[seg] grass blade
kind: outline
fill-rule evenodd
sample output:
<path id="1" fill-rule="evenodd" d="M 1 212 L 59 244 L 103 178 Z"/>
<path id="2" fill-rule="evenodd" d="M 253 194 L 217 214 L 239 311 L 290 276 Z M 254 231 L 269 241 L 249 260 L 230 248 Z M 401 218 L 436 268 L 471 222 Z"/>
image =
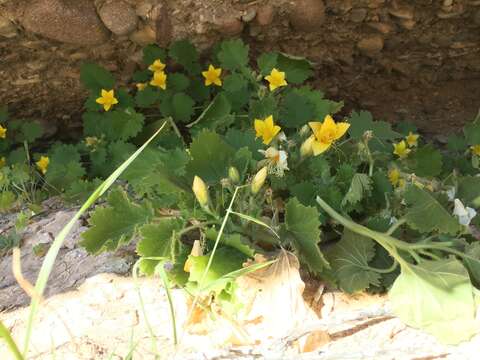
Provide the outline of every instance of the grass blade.
<path id="1" fill-rule="evenodd" d="M 7 345 L 14 356 L 16 360 L 23 360 L 24 358 L 21 353 L 11 335 L 9 331 L 4 325 L 1 321 L 0 324 L 0 337 L 3 337 Z"/>
<path id="2" fill-rule="evenodd" d="M 92 194 L 68 223 L 55 238 L 41 266 L 35 287 L 35 293 L 42 297 L 44 291 L 50 274 L 53 268 L 55 260 L 62 245 L 67 235 L 80 217 L 98 198 L 104 194 L 125 170 L 140 154 L 145 148 L 163 129 L 167 123 L 165 121 L 158 131 L 149 139 L 133 154 L 108 177 Z M 27 322 L 23 352 L 23 357 L 27 356 L 32 331 L 33 321 L 40 303 L 38 299 L 33 298 L 31 302 L 29 316 Z"/>

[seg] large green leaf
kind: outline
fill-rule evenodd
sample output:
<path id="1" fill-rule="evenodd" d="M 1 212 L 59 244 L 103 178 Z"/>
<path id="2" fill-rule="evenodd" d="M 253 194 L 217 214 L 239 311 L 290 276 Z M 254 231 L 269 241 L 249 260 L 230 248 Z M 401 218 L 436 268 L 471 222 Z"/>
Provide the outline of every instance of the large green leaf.
<path id="1" fill-rule="evenodd" d="M 130 108 L 114 110 L 105 113 L 89 112 L 84 113 L 82 117 L 84 121 L 84 132 L 86 136 L 95 136 L 99 138 L 104 136 L 109 140 L 127 140 L 137 135 L 141 131 L 144 121 L 144 117 L 141 113 L 137 113 L 134 109 Z"/>
<path id="2" fill-rule="evenodd" d="M 409 185 L 405 193 L 405 200 L 409 207 L 407 214 L 405 215 L 408 225 L 412 228 L 421 232 L 426 233 L 434 231 L 454 235 L 460 230 L 460 226 L 458 222 L 429 192 L 414 185 Z"/>
<path id="3" fill-rule="evenodd" d="M 80 72 L 80 79 L 84 86 L 90 90 L 94 94 L 100 96 L 100 89 L 110 90 L 114 87 L 115 81 L 113 75 L 109 71 L 102 67 L 96 64 L 90 63 L 86 63 L 82 65 Z"/>
<path id="4" fill-rule="evenodd" d="M 245 45 L 242 40 L 238 39 L 228 40 L 223 41 L 220 45 L 220 50 L 217 56 L 221 63 L 222 68 L 230 70 L 240 70 L 248 65 L 248 59 L 249 49 L 248 45 Z"/>
<path id="5" fill-rule="evenodd" d="M 383 121 L 374 121 L 372 116 L 370 112 L 366 111 L 361 111 L 358 113 L 353 111 L 350 118 L 350 125 L 349 132 L 350 136 L 356 140 L 360 140 L 366 131 L 372 131 L 375 138 L 382 140 L 392 140 L 401 136 L 402 135 L 392 130 L 390 124 Z"/>
<path id="6" fill-rule="evenodd" d="M 375 254 L 375 241 L 357 234 L 345 229 L 341 240 L 332 247 L 327 254 L 328 259 L 335 276 L 341 289 L 349 293 L 353 293 L 367 289 L 370 285 L 379 286 L 381 275 L 378 273 L 369 269 L 368 264 L 373 258 Z"/>
<path id="7" fill-rule="evenodd" d="M 179 40 L 172 43 L 169 50 L 169 56 L 191 73 L 194 74 L 200 72 L 200 66 L 198 63 L 199 55 L 194 45 L 190 41 L 186 40 Z"/>
<path id="8" fill-rule="evenodd" d="M 468 144 L 471 145 L 476 145 L 480 144 L 480 112 L 479 112 L 474 121 L 464 127 L 464 132 L 465 138 Z"/>
<path id="9" fill-rule="evenodd" d="M 205 109 L 199 117 L 192 123 L 187 126 L 190 127 L 197 124 L 202 127 L 207 128 L 214 130 L 225 121 L 230 114 L 231 106 L 228 100 L 224 94 L 220 92 Z"/>
<path id="10" fill-rule="evenodd" d="M 299 254 L 300 259 L 308 266 L 311 271 L 319 273 L 325 268 L 330 267 L 327 261 L 323 255 L 318 245 L 321 240 L 320 222 L 318 210 L 314 207 L 304 206 L 295 198 L 291 198 L 285 206 L 285 227 L 292 242 L 292 244 Z"/>
<path id="11" fill-rule="evenodd" d="M 108 206 L 99 207 L 94 211 L 89 220 L 90 228 L 82 234 L 83 239 L 80 244 L 85 247 L 88 252 L 93 253 L 97 253 L 114 250 L 120 246 L 129 242 L 137 232 L 137 229 L 148 221 L 153 215 L 153 209 L 147 204 L 138 205 L 129 200 L 126 193 L 120 189 L 116 189 L 110 193 L 107 199 Z"/>
<path id="12" fill-rule="evenodd" d="M 458 186 L 458 198 L 460 198 L 465 205 L 469 205 L 476 204 L 480 199 L 480 177 L 476 176 L 466 176 L 459 179 Z"/>
<path id="13" fill-rule="evenodd" d="M 182 228 L 184 224 L 182 220 L 173 218 L 163 218 L 153 223 L 142 226 L 139 231 L 142 237 L 138 243 L 136 249 L 138 254 L 143 257 L 159 257 L 166 258 L 173 260 L 175 254 L 176 242 L 179 241 L 178 233 Z M 160 260 L 142 259 L 140 266 L 142 272 L 149 275 L 153 274 L 156 266 Z"/>
<path id="14" fill-rule="evenodd" d="M 210 255 L 196 256 L 189 255 L 188 260 L 191 263 L 189 281 L 196 283 L 202 287 L 202 288 L 219 279 L 224 275 L 242 268 L 244 263 L 247 259 L 246 255 L 231 247 L 227 246 L 218 248 L 216 251 L 210 267 L 204 278 L 203 278 L 209 259 Z M 219 293 L 225 288 L 226 284 L 227 283 L 221 282 L 217 285 L 209 290 Z M 203 280 L 203 284 L 199 283 Z"/>
<path id="15" fill-rule="evenodd" d="M 315 106 L 308 98 L 297 91 L 293 90 L 293 91 L 288 92 L 284 98 L 281 109 L 281 116 L 279 121 L 284 127 L 291 128 L 299 128 L 311 121 L 315 118 Z"/>
<path id="16" fill-rule="evenodd" d="M 342 202 L 343 206 L 350 204 L 354 205 L 362 200 L 366 194 L 371 192 L 372 186 L 372 181 L 369 176 L 365 174 L 358 173 L 353 176 L 349 189 L 344 198 Z"/>
<path id="17" fill-rule="evenodd" d="M 468 273 L 461 263 L 454 258 L 436 261 L 424 261 L 419 265 L 402 264 L 402 271 L 389 292 L 389 296 L 394 313 L 403 321 L 410 326 L 422 329 L 435 336 L 443 343 L 454 344 L 468 340 L 479 330 L 479 323 L 475 320 L 476 306 L 474 295 L 474 289 L 470 281 Z"/>
<path id="18" fill-rule="evenodd" d="M 415 174 L 421 177 L 434 177 L 440 174 L 442 167 L 443 162 L 442 160 L 442 156 L 439 150 L 435 149 L 433 145 L 429 144 L 425 146 L 418 148 L 410 159 L 411 161 L 411 168 Z"/>
<path id="19" fill-rule="evenodd" d="M 309 61 L 302 57 L 297 57 L 282 53 L 278 54 L 277 63 L 277 68 L 281 71 L 286 72 L 286 79 L 288 83 L 295 84 L 301 84 L 311 76 L 314 74 Z"/>
<path id="20" fill-rule="evenodd" d="M 192 179 L 196 175 L 200 177 L 205 181 L 209 183 L 215 183 L 227 177 L 228 167 L 234 154 L 232 147 L 225 143 L 221 137 L 217 134 L 208 130 L 204 130 L 191 142 L 190 150 L 191 160 L 187 167 L 187 171 Z"/>

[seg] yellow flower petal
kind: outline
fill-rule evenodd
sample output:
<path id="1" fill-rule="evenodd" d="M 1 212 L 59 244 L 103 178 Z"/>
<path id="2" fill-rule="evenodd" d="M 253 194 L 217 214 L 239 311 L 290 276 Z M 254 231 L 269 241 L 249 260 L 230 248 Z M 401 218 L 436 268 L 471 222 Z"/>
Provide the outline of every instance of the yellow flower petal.
<path id="1" fill-rule="evenodd" d="M 475 145 L 471 146 L 471 149 L 472 153 L 478 156 L 480 156 L 480 144 Z"/>
<path id="2" fill-rule="evenodd" d="M 167 76 L 164 71 L 157 71 L 156 73 L 155 71 L 153 78 L 150 82 L 150 85 L 161 88 L 161 89 L 166 90 L 166 86 Z"/>
<path id="3" fill-rule="evenodd" d="M 38 169 L 44 174 L 48 171 L 47 170 L 50 161 L 48 157 L 44 156 L 40 156 L 42 157 L 36 163 Z"/>
<path id="4" fill-rule="evenodd" d="M 256 137 L 262 137 L 264 145 L 269 145 L 270 143 L 281 130 L 280 126 L 275 125 L 273 120 L 273 116 L 269 116 L 263 120 L 257 119 L 254 120 L 254 126 L 256 133 Z"/>
<path id="5" fill-rule="evenodd" d="M 270 75 L 265 76 L 265 81 L 266 79 L 269 83 L 269 87 L 270 91 L 274 91 L 275 89 L 279 87 L 286 86 L 287 84 L 286 80 L 285 79 L 285 72 L 282 72 L 275 68 L 273 68 L 270 74 Z"/>
<path id="6" fill-rule="evenodd" d="M 113 89 L 109 91 L 102 89 L 101 92 L 101 97 L 100 97 L 96 99 L 96 103 L 103 105 L 105 111 L 109 111 L 112 106 L 116 104 L 118 104 L 118 100 L 115 98 Z"/>
<path id="7" fill-rule="evenodd" d="M 337 140 L 343 136 L 346 133 L 350 126 L 350 124 L 345 122 L 339 122 L 341 123 L 336 123 L 336 129 L 335 140 Z"/>
<path id="8" fill-rule="evenodd" d="M 211 64 L 210 64 L 207 71 L 203 71 L 202 74 L 204 76 L 205 80 L 205 86 L 209 86 L 213 84 L 219 86 L 223 85 L 222 84 L 220 77 L 222 70 L 221 68 L 216 68 Z"/>
<path id="9" fill-rule="evenodd" d="M 410 133 L 406 136 L 406 143 L 407 143 L 409 147 L 413 147 L 418 145 L 418 141 L 419 135 L 417 134 L 413 134 L 412 132 L 408 132 Z"/>
<path id="10" fill-rule="evenodd" d="M 155 72 L 162 71 L 164 70 L 166 66 L 160 59 L 156 59 L 148 68 L 150 71 Z"/>
<path id="11" fill-rule="evenodd" d="M 0 126 L 0 138 L 5 139 L 6 137 L 7 132 L 7 128 L 2 126 L 1 124 Z"/>
<path id="12" fill-rule="evenodd" d="M 322 123 L 320 122 L 309 122 L 309 125 L 312 130 L 314 134 L 315 138 L 319 139 L 320 135 L 320 131 L 322 127 Z"/>
<path id="13" fill-rule="evenodd" d="M 328 150 L 332 143 L 325 143 L 318 141 L 313 141 L 312 146 L 312 148 L 314 156 L 316 156 Z"/>

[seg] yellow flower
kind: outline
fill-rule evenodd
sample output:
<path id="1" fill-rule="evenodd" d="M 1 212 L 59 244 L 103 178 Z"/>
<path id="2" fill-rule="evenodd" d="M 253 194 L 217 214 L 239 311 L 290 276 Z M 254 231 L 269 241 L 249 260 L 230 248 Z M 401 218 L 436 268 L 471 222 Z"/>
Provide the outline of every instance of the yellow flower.
<path id="1" fill-rule="evenodd" d="M 49 162 L 50 162 L 49 158 L 45 156 L 41 156 L 40 160 L 36 162 L 36 164 L 38 168 L 42 173 L 43 174 L 45 174 L 47 171 L 48 165 L 49 167 Z"/>
<path id="2" fill-rule="evenodd" d="M 286 86 L 287 84 L 286 80 L 285 79 L 285 72 L 280 71 L 275 68 L 273 68 L 270 74 L 264 78 L 269 82 L 269 85 L 270 91 L 274 91 L 275 89 L 279 87 Z"/>
<path id="3" fill-rule="evenodd" d="M 203 207 L 207 205 L 209 201 L 209 196 L 207 187 L 203 180 L 199 177 L 195 175 L 192 187 L 192 189 L 200 205 Z"/>
<path id="4" fill-rule="evenodd" d="M 97 145 L 100 141 L 97 137 L 87 137 L 85 138 L 85 142 L 87 146 L 88 147 L 93 147 Z"/>
<path id="5" fill-rule="evenodd" d="M 147 86 L 149 84 L 145 83 L 137 83 L 136 86 L 138 91 L 140 91 L 144 90 Z"/>
<path id="6" fill-rule="evenodd" d="M 257 119 L 254 120 L 254 126 L 256 133 L 256 137 L 262 137 L 264 145 L 269 145 L 273 139 L 281 130 L 280 126 L 275 125 L 273 120 L 273 116 L 271 115 L 263 120 Z"/>
<path id="7" fill-rule="evenodd" d="M 314 156 L 316 156 L 326 151 L 333 143 L 344 135 L 350 126 L 350 123 L 342 122 L 336 123 L 330 115 L 327 115 L 325 118 L 323 123 L 319 122 L 309 122 L 309 125 L 314 133 L 313 137 L 315 137 L 311 140 L 311 145 Z"/>
<path id="8" fill-rule="evenodd" d="M 6 159 L 5 157 L 1 157 L 0 160 L 0 168 L 4 167 L 6 164 Z"/>
<path id="9" fill-rule="evenodd" d="M 165 69 L 166 65 L 159 59 L 156 59 L 148 68 L 150 71 L 155 72 L 161 72 Z"/>
<path id="10" fill-rule="evenodd" d="M 102 89 L 101 92 L 101 97 L 97 98 L 96 101 L 99 104 L 103 105 L 105 111 L 109 111 L 112 106 L 118 103 L 118 101 L 115 97 L 114 94 L 114 90 L 106 91 L 108 90 Z"/>
<path id="11" fill-rule="evenodd" d="M 6 138 L 7 128 L 6 128 L 1 125 L 0 126 L 0 138 L 6 139 L 4 138 Z"/>
<path id="12" fill-rule="evenodd" d="M 393 145 L 394 149 L 393 153 L 401 158 L 401 159 L 406 158 L 411 151 L 411 150 L 407 148 L 406 142 L 403 139 L 402 141 L 398 143 Z"/>
<path id="13" fill-rule="evenodd" d="M 400 187 L 400 188 L 405 186 L 405 180 L 401 178 L 400 177 L 400 173 L 398 169 L 397 168 L 393 168 L 389 170 L 388 175 L 389 180 L 392 185 L 396 187 Z"/>
<path id="14" fill-rule="evenodd" d="M 157 71 L 156 73 L 155 71 L 153 78 L 150 82 L 150 85 L 161 88 L 161 89 L 166 90 L 166 85 L 167 75 L 162 71 Z"/>
<path id="15" fill-rule="evenodd" d="M 413 134 L 412 132 L 408 132 L 410 133 L 406 136 L 406 142 L 409 147 L 415 147 L 418 145 L 418 141 L 419 135 L 417 134 Z"/>
<path id="16" fill-rule="evenodd" d="M 306 157 L 312 155 L 313 155 L 313 146 L 312 148 L 313 143 L 315 140 L 315 136 L 313 135 L 306 139 L 301 146 L 300 151 L 301 157 Z"/>
<path id="17" fill-rule="evenodd" d="M 253 194 L 255 194 L 259 192 L 265 181 L 268 173 L 268 169 L 266 165 L 265 167 L 261 168 L 254 177 L 251 184 L 251 190 Z"/>
<path id="18" fill-rule="evenodd" d="M 480 144 L 476 144 L 478 145 L 471 146 L 471 149 L 472 153 L 478 156 L 480 156 Z"/>
<path id="19" fill-rule="evenodd" d="M 222 81 L 220 78 L 222 72 L 222 68 L 216 68 L 212 65 L 210 64 L 207 71 L 203 71 L 202 74 L 204 76 L 205 80 L 205 86 L 209 86 L 213 84 L 218 86 L 222 86 Z"/>

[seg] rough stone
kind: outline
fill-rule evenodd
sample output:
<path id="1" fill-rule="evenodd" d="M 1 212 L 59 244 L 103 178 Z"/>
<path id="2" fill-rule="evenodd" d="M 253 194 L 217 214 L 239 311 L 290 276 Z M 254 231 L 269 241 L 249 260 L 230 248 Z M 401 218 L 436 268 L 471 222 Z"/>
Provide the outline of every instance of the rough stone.
<path id="1" fill-rule="evenodd" d="M 108 40 L 108 32 L 101 21 L 96 12 L 93 2 L 89 0 L 38 0 L 27 4 L 23 17 L 21 20 L 23 26 L 29 31 L 57 41 L 82 45 L 91 45 L 100 44 Z"/>
<path id="2" fill-rule="evenodd" d="M 155 43 L 156 39 L 156 33 L 154 29 L 149 25 L 147 25 L 142 28 L 134 32 L 130 35 L 130 40 L 137 44 L 141 46 L 144 46 L 153 43 Z"/>
<path id="3" fill-rule="evenodd" d="M 373 35 L 368 37 L 367 37 L 360 40 L 357 44 L 358 49 L 362 52 L 368 54 L 374 54 L 378 53 L 383 49 L 384 43 L 382 36 L 378 35 Z"/>
<path id="4" fill-rule="evenodd" d="M 265 26 L 269 25 L 273 22 L 275 11 L 273 7 L 273 6 L 267 4 L 267 5 L 260 6 L 257 10 L 256 23 L 261 26 Z"/>
<path id="5" fill-rule="evenodd" d="M 0 36 L 8 38 L 12 38 L 16 36 L 17 34 L 17 30 L 14 24 L 8 18 L 1 15 L 0 16 Z"/>
<path id="6" fill-rule="evenodd" d="M 480 10 L 478 10 L 475 14 L 473 18 L 473 21 L 475 25 L 480 26 Z"/>
<path id="7" fill-rule="evenodd" d="M 324 23 L 325 19 L 325 6 L 322 0 L 297 0 L 293 2 L 293 6 L 291 9 L 289 18 L 291 24 L 296 30 L 306 32 L 311 32 L 318 31 L 320 26 Z"/>
<path id="8" fill-rule="evenodd" d="M 233 18 L 225 18 L 220 20 L 217 25 L 219 32 L 220 32 L 225 35 L 229 36 L 233 36 L 238 35 L 243 31 L 244 26 L 243 22 L 236 18 L 232 17 Z"/>
<path id="9" fill-rule="evenodd" d="M 360 23 L 364 21 L 366 17 L 368 12 L 366 9 L 362 8 L 358 8 L 351 11 L 350 15 L 350 19 L 351 21 L 356 23 Z"/>
<path id="10" fill-rule="evenodd" d="M 138 20 L 135 10 L 127 3 L 123 1 L 119 0 L 111 1 L 104 4 L 99 10 L 99 15 L 106 27 L 116 35 L 125 35 L 130 33 L 136 29 Z"/>
<path id="11" fill-rule="evenodd" d="M 414 9 L 408 6 L 399 6 L 397 7 L 393 7 L 388 10 L 391 15 L 400 19 L 413 20 L 414 18 Z"/>

